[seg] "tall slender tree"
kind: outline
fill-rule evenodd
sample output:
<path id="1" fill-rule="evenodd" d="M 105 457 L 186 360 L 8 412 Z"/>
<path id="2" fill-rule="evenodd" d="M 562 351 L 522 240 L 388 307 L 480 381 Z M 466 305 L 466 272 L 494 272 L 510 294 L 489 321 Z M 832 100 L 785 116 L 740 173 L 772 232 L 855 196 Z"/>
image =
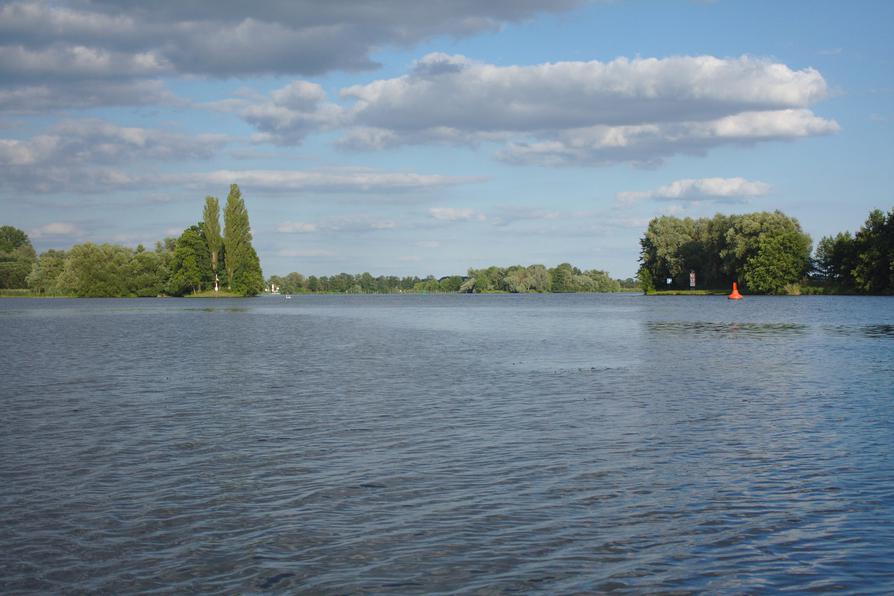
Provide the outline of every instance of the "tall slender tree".
<path id="1" fill-rule="evenodd" d="M 264 280 L 258 257 L 251 243 L 252 237 L 247 210 L 241 195 L 238 185 L 232 184 L 230 190 L 224 210 L 224 236 L 223 240 L 225 269 L 226 267 L 228 289 L 244 295 L 256 295 L 264 290 Z"/>
<path id="2" fill-rule="evenodd" d="M 210 254 L 211 268 L 215 277 L 217 276 L 219 255 L 223 240 L 221 236 L 220 213 L 219 200 L 215 197 L 211 196 L 207 196 L 205 200 L 205 205 L 203 213 L 204 227 L 204 232 Z"/>
<path id="3" fill-rule="evenodd" d="M 227 273 L 228 289 L 232 289 L 232 285 L 235 273 L 243 256 L 246 244 L 250 243 L 252 238 L 249 226 L 247 211 L 238 185 L 231 184 L 224 212 L 224 231 L 223 244 L 225 251 L 225 266 Z"/>

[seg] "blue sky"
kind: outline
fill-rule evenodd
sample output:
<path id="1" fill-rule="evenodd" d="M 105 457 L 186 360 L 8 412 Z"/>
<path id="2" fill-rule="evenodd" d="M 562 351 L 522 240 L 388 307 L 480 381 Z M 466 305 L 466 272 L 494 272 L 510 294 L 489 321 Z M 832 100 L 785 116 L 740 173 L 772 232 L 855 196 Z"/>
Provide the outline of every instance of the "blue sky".
<path id="1" fill-rule="evenodd" d="M 225 197 L 231 181 L 242 187 L 265 274 L 360 272 L 447 276 L 478 266 L 568 262 L 626 277 L 636 273 L 639 239 L 649 219 L 664 214 L 691 216 L 779 209 L 798 218 L 813 238 L 858 228 L 871 208 L 891 209 L 894 177 L 894 2 L 687 2 L 465 1 L 447 2 L 161 2 L 149 4 L 86 1 L 0 3 L 0 222 L 27 230 L 38 251 L 86 241 L 149 245 L 199 220 L 205 195 Z"/>

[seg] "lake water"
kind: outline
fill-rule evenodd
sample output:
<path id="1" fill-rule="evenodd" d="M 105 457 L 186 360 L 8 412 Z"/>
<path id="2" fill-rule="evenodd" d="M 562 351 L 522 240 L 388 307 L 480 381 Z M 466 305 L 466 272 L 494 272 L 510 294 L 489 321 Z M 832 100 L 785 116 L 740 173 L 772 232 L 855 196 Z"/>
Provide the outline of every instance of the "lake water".
<path id="1" fill-rule="evenodd" d="M 719 297 L 647 297 L 639 295 L 447 295 L 443 296 L 307 296 L 227 300 L 0 300 L 0 592 L 236 592 L 393 593 L 643 591 L 735 593 L 789 589 L 894 593 L 894 297 L 749 297 L 738 303 Z"/>

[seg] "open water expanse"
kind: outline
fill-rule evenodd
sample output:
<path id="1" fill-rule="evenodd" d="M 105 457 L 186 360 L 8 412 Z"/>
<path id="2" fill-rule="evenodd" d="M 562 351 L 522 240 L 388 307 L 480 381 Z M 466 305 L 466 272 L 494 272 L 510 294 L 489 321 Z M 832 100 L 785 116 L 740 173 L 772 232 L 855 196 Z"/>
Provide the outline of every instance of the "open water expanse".
<path id="1" fill-rule="evenodd" d="M 748 297 L 738 304 L 721 297 L 647 297 L 639 295 L 446 295 L 442 296 L 306 296 L 227 300 L 0 300 L 0 592 L 181 592 L 446 593 L 658 591 L 725 593 L 824 590 L 894 593 L 894 297 Z"/>

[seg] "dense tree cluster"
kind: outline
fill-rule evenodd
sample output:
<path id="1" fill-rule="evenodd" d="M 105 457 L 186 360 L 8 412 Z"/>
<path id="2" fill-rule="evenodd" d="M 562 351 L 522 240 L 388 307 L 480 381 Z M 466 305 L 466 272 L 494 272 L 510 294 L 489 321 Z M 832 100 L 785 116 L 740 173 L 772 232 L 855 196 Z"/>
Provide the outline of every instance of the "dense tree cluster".
<path id="1" fill-rule="evenodd" d="M 369 273 L 355 274 L 341 273 L 330 276 L 305 276 L 300 273 L 293 272 L 283 276 L 271 276 L 268 281 L 277 288 L 280 293 L 287 294 L 312 293 L 395 293 L 456 291 L 463 277 L 446 277 L 439 280 L 431 276 L 424 278 L 413 276 L 400 277 L 394 276 L 373 276 Z M 459 280 L 453 284 L 457 288 L 450 289 L 452 279 Z"/>
<path id="2" fill-rule="evenodd" d="M 49 250 L 36 257 L 26 234 L 7 225 L 0 229 L 0 279 L 2 288 L 28 288 L 36 294 L 87 297 L 117 297 L 180 296 L 202 292 L 214 288 L 215 276 L 221 274 L 220 284 L 238 295 L 256 295 L 264 290 L 264 281 L 258 257 L 253 247 L 248 217 L 238 186 L 232 184 L 225 214 L 225 235 L 221 237 L 220 211 L 216 197 L 207 197 L 204 213 L 205 220 L 185 229 L 178 239 L 169 238 L 157 243 L 154 251 L 147 250 L 141 245 L 134 249 L 119 245 L 87 243 L 76 245 L 67 251 Z M 222 260 L 224 268 L 217 267 Z"/>
<path id="3" fill-rule="evenodd" d="M 329 277 L 304 276 L 295 272 L 282 276 L 272 276 L 268 281 L 285 294 L 308 293 L 389 293 L 424 292 L 462 292 L 467 293 L 498 292 L 524 293 L 533 292 L 619 292 L 622 284 L 601 270 L 584 271 L 565 263 L 549 270 L 542 265 L 502 267 L 495 266 L 484 269 L 470 269 L 467 276 L 449 276 L 438 279 L 432 276 L 426 278 L 386 276 L 373 277 L 369 272 L 356 275 L 342 273 Z"/>
<path id="4" fill-rule="evenodd" d="M 36 253 L 27 235 L 22 231 L 11 226 L 1 226 L 0 231 L 0 288 L 25 288 L 25 281 L 36 259 Z"/>
<path id="5" fill-rule="evenodd" d="M 652 219 L 641 242 L 640 268 L 638 275 L 644 289 L 683 289 L 689 287 L 690 272 L 695 272 L 698 289 L 727 289 L 734 280 L 748 292 L 770 294 L 795 293 L 810 271 L 811 238 L 801 230 L 798 220 L 776 211 L 734 215 L 716 215 L 712 218 L 693 219 L 664 216 Z"/>
<path id="6" fill-rule="evenodd" d="M 502 291 L 514 293 L 545 292 L 561 293 L 572 292 L 616 292 L 621 290 L 621 285 L 604 271 L 596 270 L 584 271 L 567 263 L 563 263 L 553 268 L 547 268 L 542 265 L 514 266 L 506 268 L 494 267 L 483 269 L 470 269 L 467 278 L 459 289 L 465 292 L 479 292 Z"/>
<path id="7" fill-rule="evenodd" d="M 830 291 L 840 293 L 894 294 L 894 207 L 886 214 L 880 210 L 873 210 L 862 227 L 853 235 L 849 232 L 844 232 L 832 237 L 824 237 L 818 244 L 816 254 L 816 278 L 827 286 Z"/>
<path id="8" fill-rule="evenodd" d="M 85 243 L 73 246 L 69 251 L 50 250 L 41 254 L 27 279 L 28 287 L 39 295 L 64 295 L 82 297 L 116 297 L 131 296 L 140 297 L 157 296 L 164 293 L 169 276 L 172 259 L 171 247 L 174 241 L 158 242 L 154 251 L 148 251 L 141 245 L 134 249 L 118 245 Z"/>

